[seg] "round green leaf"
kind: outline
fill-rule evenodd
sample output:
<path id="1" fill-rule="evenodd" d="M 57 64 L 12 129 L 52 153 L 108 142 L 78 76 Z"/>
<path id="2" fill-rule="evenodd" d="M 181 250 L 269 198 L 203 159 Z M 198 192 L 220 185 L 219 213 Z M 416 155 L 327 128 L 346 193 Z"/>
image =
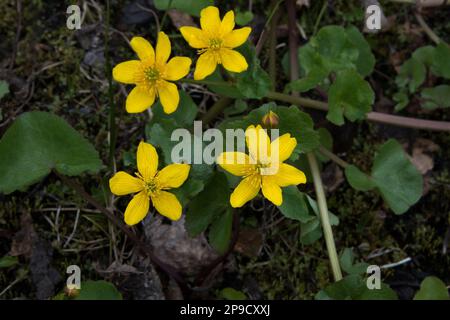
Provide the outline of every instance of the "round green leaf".
<path id="1" fill-rule="evenodd" d="M 449 300 L 449 295 L 448 290 L 445 284 L 438 278 L 433 276 L 429 276 L 424 279 L 421 284 L 420 289 L 414 296 L 414 300 Z"/>
<path id="2" fill-rule="evenodd" d="M 305 223 L 313 219 L 315 217 L 309 213 L 308 207 L 305 198 L 304 194 L 300 192 L 296 186 L 290 186 L 282 189 L 283 203 L 278 208 L 285 217 Z"/>
<path id="3" fill-rule="evenodd" d="M 78 175 L 86 171 L 93 172 L 100 170 L 102 164 L 98 154 L 92 145 L 60 117 L 46 112 L 35 111 L 21 114 L 8 129 L 0 141 L 0 193 L 10 193 L 16 190 L 22 190 L 48 175 L 53 169 L 62 174 L 71 176 Z"/>
<path id="4" fill-rule="evenodd" d="M 406 156 L 401 146 L 396 140 L 390 139 L 381 147 L 375 157 L 372 169 L 372 180 L 376 185 L 384 199 L 392 210 L 397 214 L 401 214 L 407 211 L 411 205 L 415 204 L 421 198 L 423 187 L 423 181 L 422 176 Z"/>
<path id="5" fill-rule="evenodd" d="M 87 280 L 89 281 L 82 282 L 80 292 L 74 300 L 122 300 L 122 296 L 121 294 L 112 283 L 103 280 L 95 281 Z"/>
<path id="6" fill-rule="evenodd" d="M 355 166 L 354 165 L 350 165 L 345 168 L 345 175 L 349 183 L 354 189 L 362 191 L 367 191 L 373 189 L 376 185 L 371 181 L 370 177 L 361 171 Z"/>
<path id="7" fill-rule="evenodd" d="M 363 79 L 355 70 L 345 70 L 338 73 L 336 80 L 331 86 L 329 92 L 329 111 L 326 118 L 338 126 L 344 124 L 344 116 L 351 121 L 364 119 L 367 113 L 371 111 L 371 107 L 374 101 L 374 93 L 368 82 Z"/>
<path id="8" fill-rule="evenodd" d="M 421 93 L 421 97 L 426 101 L 422 106 L 425 108 L 429 109 L 442 108 L 446 108 L 450 107 L 450 85 L 439 85 L 432 88 L 427 88 L 423 89 Z"/>
<path id="9" fill-rule="evenodd" d="M 228 248 L 231 238 L 232 231 L 233 211 L 229 208 L 215 220 L 213 222 L 209 231 L 209 241 L 213 248 L 220 254 L 224 254 Z"/>

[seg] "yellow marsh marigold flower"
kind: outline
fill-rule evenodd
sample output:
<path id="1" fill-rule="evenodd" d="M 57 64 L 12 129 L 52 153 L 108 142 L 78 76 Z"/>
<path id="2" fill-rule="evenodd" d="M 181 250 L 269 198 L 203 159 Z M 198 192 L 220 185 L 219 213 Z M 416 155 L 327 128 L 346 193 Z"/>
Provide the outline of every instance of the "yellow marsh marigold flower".
<path id="1" fill-rule="evenodd" d="M 140 60 L 132 60 L 121 63 L 114 67 L 113 72 L 113 76 L 116 81 L 127 84 L 135 84 L 136 86 L 131 91 L 126 100 L 126 110 L 130 113 L 136 113 L 143 112 L 154 103 L 156 96 L 159 96 L 162 105 L 165 113 L 169 114 L 173 112 L 177 109 L 179 101 L 179 95 L 177 87 L 174 83 L 168 82 L 178 80 L 184 77 L 188 74 L 191 63 L 191 59 L 186 57 L 174 57 L 167 62 L 171 52 L 171 45 L 168 36 L 163 32 L 159 32 L 158 39 L 155 51 L 150 43 L 142 37 L 133 37 L 130 43 L 131 46 L 138 56 Z"/>
<path id="2" fill-rule="evenodd" d="M 158 155 L 155 148 L 150 144 L 142 142 L 138 145 L 137 156 L 137 163 L 138 173 L 135 173 L 137 177 L 134 177 L 123 171 L 117 172 L 109 181 L 110 188 L 112 193 L 119 196 L 136 193 L 128 205 L 124 214 L 125 222 L 129 225 L 134 225 L 141 221 L 147 215 L 151 201 L 159 213 L 167 217 L 172 220 L 177 220 L 181 217 L 182 209 L 181 205 L 175 195 L 165 190 L 179 187 L 184 183 L 188 176 L 190 169 L 189 164 L 170 164 L 158 172 Z"/>
<path id="3" fill-rule="evenodd" d="M 235 189 L 231 195 L 230 200 L 232 207 L 241 207 L 247 202 L 252 199 L 258 194 L 260 189 L 262 189 L 262 195 L 278 207 L 282 204 L 282 192 L 281 187 L 306 183 L 306 177 L 303 172 L 292 166 L 283 162 L 290 157 L 297 144 L 296 139 L 287 134 L 281 136 L 271 142 L 269 137 L 264 129 L 260 126 L 255 127 L 252 125 L 247 128 L 245 133 L 247 146 L 249 151 L 249 155 L 241 152 L 223 152 L 217 159 L 217 163 L 225 170 L 236 176 L 240 176 L 244 178 Z"/>
<path id="4" fill-rule="evenodd" d="M 222 64 L 226 70 L 239 73 L 247 70 L 248 65 L 244 57 L 238 52 L 231 49 L 241 46 L 247 39 L 251 31 L 251 27 L 246 27 L 234 30 L 235 24 L 234 11 L 228 11 L 221 22 L 218 7 L 210 6 L 201 11 L 200 18 L 201 29 L 195 27 L 185 26 L 180 28 L 182 35 L 191 47 L 198 49 L 199 56 L 194 73 L 194 79 L 199 80 L 203 79 L 215 71 L 217 64 Z"/>

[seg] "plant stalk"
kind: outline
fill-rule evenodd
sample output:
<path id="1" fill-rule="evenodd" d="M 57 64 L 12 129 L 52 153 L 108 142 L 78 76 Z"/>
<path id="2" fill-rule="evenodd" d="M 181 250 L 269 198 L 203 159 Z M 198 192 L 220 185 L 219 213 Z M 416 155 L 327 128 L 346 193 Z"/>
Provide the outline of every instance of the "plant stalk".
<path id="1" fill-rule="evenodd" d="M 317 198 L 318 207 L 328 254 L 335 282 L 341 280 L 342 276 L 335 244 L 331 227 L 325 195 L 317 161 L 313 151 L 306 154 L 312 172 L 314 185 Z M 289 55 L 291 68 L 290 73 L 290 77 L 291 81 L 297 80 L 299 76 L 298 51 L 298 30 L 296 24 L 296 7 L 295 0 L 287 0 L 286 4 L 288 15 L 289 39 Z M 300 100 L 298 92 L 293 92 L 291 98 Z"/>
<path id="2" fill-rule="evenodd" d="M 366 115 L 366 119 L 369 121 L 385 124 L 411 128 L 435 131 L 445 131 L 450 132 L 450 122 L 442 121 L 437 121 L 420 119 L 408 117 L 399 116 L 377 112 L 370 112 Z M 270 99 L 290 103 L 299 106 L 310 108 L 323 111 L 328 111 L 328 103 L 307 98 L 299 97 L 295 97 L 290 95 L 277 92 L 267 92 L 266 97 Z"/>
<path id="3" fill-rule="evenodd" d="M 337 253 L 332 230 L 331 224 L 329 218 L 328 209 L 323 186 L 316 158 L 313 153 L 308 153 L 307 156 L 313 178 L 314 182 L 315 191 L 317 196 L 317 200 L 320 216 L 322 226 L 325 240 L 330 261 L 333 274 L 335 281 L 338 281 L 342 279 L 342 274 Z"/>

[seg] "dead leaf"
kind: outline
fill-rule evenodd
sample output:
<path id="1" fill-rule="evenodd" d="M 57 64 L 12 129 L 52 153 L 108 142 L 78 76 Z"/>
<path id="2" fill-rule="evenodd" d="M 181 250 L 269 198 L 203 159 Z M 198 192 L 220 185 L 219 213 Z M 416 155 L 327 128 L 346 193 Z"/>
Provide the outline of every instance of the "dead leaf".
<path id="1" fill-rule="evenodd" d="M 261 232 L 257 229 L 244 228 L 240 230 L 238 238 L 234 248 L 235 251 L 240 253 L 249 257 L 257 257 L 260 253 L 262 248 L 263 242 L 263 236 Z"/>
<path id="2" fill-rule="evenodd" d="M 28 213 L 23 213 L 20 219 L 21 221 L 21 229 L 14 235 L 9 255 L 14 256 L 19 256 L 23 255 L 27 258 L 31 257 L 33 241 L 36 241 L 37 236 L 33 227 L 31 215 Z"/>
<path id="3" fill-rule="evenodd" d="M 144 229 L 147 241 L 151 246 L 155 255 L 164 262 L 178 269 L 183 273 L 187 275 L 195 275 L 219 256 L 211 247 L 203 234 L 193 238 L 188 234 L 184 226 L 184 215 L 180 220 L 167 224 L 163 223 L 163 218 L 158 215 L 145 220 L 144 225 Z"/>
<path id="4" fill-rule="evenodd" d="M 197 25 L 194 21 L 191 16 L 185 13 L 175 9 L 168 10 L 168 14 L 173 24 L 176 28 L 179 28 L 183 26 L 188 26 L 197 27 Z"/>

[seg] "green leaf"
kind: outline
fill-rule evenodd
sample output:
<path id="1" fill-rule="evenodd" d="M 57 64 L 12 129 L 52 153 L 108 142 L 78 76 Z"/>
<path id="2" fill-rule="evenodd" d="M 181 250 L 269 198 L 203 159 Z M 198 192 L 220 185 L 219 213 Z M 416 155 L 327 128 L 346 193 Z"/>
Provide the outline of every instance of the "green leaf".
<path id="1" fill-rule="evenodd" d="M 287 91 L 297 91 L 304 92 L 314 88 L 325 80 L 330 73 L 348 70 L 355 70 L 363 77 L 369 75 L 373 70 L 375 63 L 375 59 L 371 51 L 370 46 L 363 36 L 356 27 L 351 26 L 346 29 L 340 26 L 332 26 L 324 26 L 306 45 L 301 47 L 298 54 L 301 78 L 290 83 L 286 88 Z M 287 76 L 290 70 L 287 54 L 282 58 L 282 65 Z"/>
<path id="2" fill-rule="evenodd" d="M 164 163 L 167 164 L 171 163 L 171 154 L 173 147 L 179 143 L 178 141 L 171 141 L 172 132 L 179 127 L 174 119 L 168 118 L 170 119 L 154 119 L 151 123 L 146 125 L 146 132 L 147 142 L 149 142 L 153 145 L 159 147 L 162 151 L 163 155 Z"/>
<path id="3" fill-rule="evenodd" d="M 450 85 L 440 85 L 432 88 L 426 88 L 421 91 L 421 96 L 425 103 L 421 106 L 428 109 L 442 108 L 446 108 L 450 107 Z"/>
<path id="4" fill-rule="evenodd" d="M 354 67 L 359 55 L 358 49 L 349 38 L 346 31 L 343 27 L 330 25 L 331 26 L 326 26 L 320 29 L 316 36 L 311 39 L 310 42 L 311 46 L 317 51 L 324 60 L 324 64 L 328 70 L 333 71 L 346 70 Z"/>
<path id="5" fill-rule="evenodd" d="M 353 188 L 357 190 L 363 191 L 367 191 L 372 189 L 376 186 L 374 182 L 372 181 L 370 177 L 361 171 L 355 166 L 354 165 L 350 165 L 345 168 L 345 175 L 347 180 L 352 187 Z"/>
<path id="6" fill-rule="evenodd" d="M 401 214 L 405 212 L 414 204 L 419 200 L 422 194 L 423 182 L 422 177 L 415 167 L 406 156 L 400 144 L 395 140 L 390 139 L 384 145 L 380 147 L 375 157 L 370 176 L 362 172 L 354 165 L 349 165 L 345 170 L 345 174 L 348 182 L 355 190 L 366 191 L 376 188 L 389 206 L 396 214 Z"/>
<path id="7" fill-rule="evenodd" d="M 305 193 L 308 205 L 310 209 L 311 215 L 311 219 L 305 223 L 301 222 L 300 227 L 300 240 L 304 245 L 308 245 L 313 243 L 322 237 L 322 231 L 317 202 L 312 198 Z M 329 211 L 330 224 L 334 226 L 339 224 L 339 220 L 338 217 Z"/>
<path id="8" fill-rule="evenodd" d="M 0 83 L 0 100 L 7 94 L 9 93 L 9 86 L 7 82 L 3 80 L 1 80 Z"/>
<path id="9" fill-rule="evenodd" d="M 376 185 L 382 196 L 392 210 L 397 214 L 401 214 L 405 212 L 414 204 L 419 200 L 422 194 L 423 186 L 423 181 L 422 176 L 406 156 L 400 144 L 395 140 L 390 139 L 381 147 L 375 157 L 372 169 L 372 180 Z"/>
<path id="10" fill-rule="evenodd" d="M 436 75 L 450 80 L 450 48 L 447 44 L 440 42 L 435 48 L 433 60 L 431 67 L 431 72 Z"/>
<path id="11" fill-rule="evenodd" d="M 210 5 L 214 5 L 214 0 L 154 0 L 153 2 L 156 8 L 159 10 L 177 9 L 190 15 L 199 16 L 202 9 Z"/>
<path id="12" fill-rule="evenodd" d="M 346 70 L 338 73 L 336 81 L 331 86 L 329 92 L 329 111 L 326 118 L 338 126 L 344 124 L 344 116 L 351 121 L 364 119 L 367 113 L 371 111 L 371 107 L 374 101 L 374 93 L 368 82 L 363 79 L 355 70 Z"/>
<path id="13" fill-rule="evenodd" d="M 366 273 L 369 264 L 363 262 L 358 263 L 354 263 L 354 257 L 353 252 L 351 248 L 345 248 L 341 254 L 339 258 L 340 264 L 343 270 L 348 274 L 361 274 Z"/>
<path id="14" fill-rule="evenodd" d="M 0 154 L 3 155 L 0 159 L 0 193 L 8 194 L 16 190 L 22 190 L 45 177 L 53 169 L 64 175 L 75 176 L 87 171 L 94 173 L 101 169 L 102 164 L 98 154 L 92 145 L 60 117 L 46 112 L 34 111 L 21 114 L 8 129 L 0 141 Z"/>
<path id="15" fill-rule="evenodd" d="M 394 300 L 398 299 L 397 294 L 386 284 L 382 283 L 380 289 L 374 289 L 372 290 L 368 289 L 366 282 L 360 275 L 355 274 L 351 274 L 336 282 L 329 285 L 318 293 L 315 298 L 317 300 L 350 300 Z"/>
<path id="16" fill-rule="evenodd" d="M 306 196 L 308 203 L 318 218 L 320 215 L 317 203 L 315 200 L 308 195 L 306 195 Z M 328 211 L 330 223 L 332 226 L 339 225 L 339 219 L 336 215 L 329 211 Z"/>
<path id="17" fill-rule="evenodd" d="M 400 68 L 399 74 L 397 76 L 395 81 L 397 85 L 401 88 L 408 88 L 410 93 L 414 93 L 422 84 L 425 80 L 426 74 L 426 69 L 424 64 L 420 61 L 413 57 L 405 62 Z"/>
<path id="18" fill-rule="evenodd" d="M 220 95 L 236 99 L 242 99 L 246 97 L 237 89 L 235 79 L 229 80 L 225 80 L 221 73 L 221 71 L 225 72 L 225 70 L 222 70 L 218 67 L 215 72 L 206 78 L 206 80 L 219 84 L 212 84 L 214 85 L 209 84 L 207 85 L 208 89 Z"/>
<path id="19" fill-rule="evenodd" d="M 420 289 L 414 296 L 414 300 L 449 300 L 449 295 L 448 290 L 444 282 L 443 282 L 438 278 L 433 276 L 429 276 L 424 279 L 421 284 Z"/>
<path id="20" fill-rule="evenodd" d="M 403 91 L 399 91 L 393 95 L 393 100 L 397 102 L 396 106 L 395 107 L 395 111 L 399 111 L 403 109 L 407 106 L 409 102 L 409 98 L 407 93 Z"/>
<path id="21" fill-rule="evenodd" d="M 78 295 L 74 300 L 122 300 L 122 296 L 121 294 L 112 283 L 103 280 L 95 281 L 87 280 L 89 281 L 82 282 L 80 291 Z"/>
<path id="22" fill-rule="evenodd" d="M 425 46 L 417 49 L 415 51 L 412 56 L 412 57 L 421 62 L 426 66 L 429 67 L 433 64 L 435 52 L 435 47 L 431 46 Z"/>
<path id="23" fill-rule="evenodd" d="M 236 24 L 240 26 L 244 26 L 251 22 L 253 20 L 254 16 L 252 12 L 250 11 L 239 11 L 236 13 L 235 20 Z"/>
<path id="24" fill-rule="evenodd" d="M 346 29 L 347 36 L 352 43 L 358 50 L 358 57 L 355 63 L 358 71 L 362 77 L 365 77 L 372 73 L 375 65 L 375 58 L 372 53 L 371 48 L 369 44 L 359 30 L 355 26 L 351 26 Z"/>
<path id="25" fill-rule="evenodd" d="M 206 230 L 210 223 L 229 206 L 229 186 L 225 174 L 221 172 L 216 172 L 211 179 L 205 186 L 203 190 L 189 203 L 186 214 L 185 226 L 188 232 L 191 236 L 195 236 Z"/>
<path id="26" fill-rule="evenodd" d="M 296 186 L 290 186 L 282 189 L 283 203 L 278 208 L 285 217 L 305 223 L 309 221 L 315 217 L 309 213 L 308 207 L 305 198 L 304 194 L 300 192 Z"/>
<path id="27" fill-rule="evenodd" d="M 0 258 L 0 268 L 8 268 L 17 264 L 18 264 L 18 258 L 15 256 L 2 256 L 4 257 Z"/>
<path id="28" fill-rule="evenodd" d="M 180 101 L 178 107 L 176 111 L 170 114 L 166 114 L 163 110 L 160 100 L 150 109 L 154 112 L 154 117 L 158 121 L 162 119 L 173 119 L 178 127 L 187 127 L 191 126 L 197 115 L 198 107 L 189 95 L 185 91 L 179 90 L 180 97 Z"/>
<path id="29" fill-rule="evenodd" d="M 212 247 L 220 254 L 224 254 L 228 248 L 231 238 L 232 230 L 233 212 L 231 208 L 228 208 L 224 213 L 214 220 L 209 231 L 209 241 Z"/>
<path id="30" fill-rule="evenodd" d="M 305 245 L 309 245 L 321 238 L 322 234 L 322 232 L 320 224 L 320 220 L 316 217 L 313 218 L 313 219 L 305 223 L 301 223 L 300 226 L 300 239 L 301 243 Z"/>
<path id="31" fill-rule="evenodd" d="M 236 87 L 238 90 L 244 97 L 254 99 L 260 99 L 264 97 L 271 87 L 271 83 L 269 75 L 260 66 L 260 62 L 256 55 L 256 51 L 254 46 L 247 43 L 241 47 L 239 51 L 244 55 L 249 65 L 248 69 L 246 71 L 236 74 Z"/>
<path id="32" fill-rule="evenodd" d="M 311 70 L 305 77 L 295 80 L 291 82 L 287 85 L 285 90 L 290 91 L 306 92 L 314 88 L 324 80 L 328 75 L 328 71 L 325 69 L 318 66 Z"/>
<path id="33" fill-rule="evenodd" d="M 233 288 L 225 288 L 221 290 L 220 295 L 223 299 L 230 300 L 247 300 L 247 298 L 245 294 L 241 291 L 239 291 Z"/>

